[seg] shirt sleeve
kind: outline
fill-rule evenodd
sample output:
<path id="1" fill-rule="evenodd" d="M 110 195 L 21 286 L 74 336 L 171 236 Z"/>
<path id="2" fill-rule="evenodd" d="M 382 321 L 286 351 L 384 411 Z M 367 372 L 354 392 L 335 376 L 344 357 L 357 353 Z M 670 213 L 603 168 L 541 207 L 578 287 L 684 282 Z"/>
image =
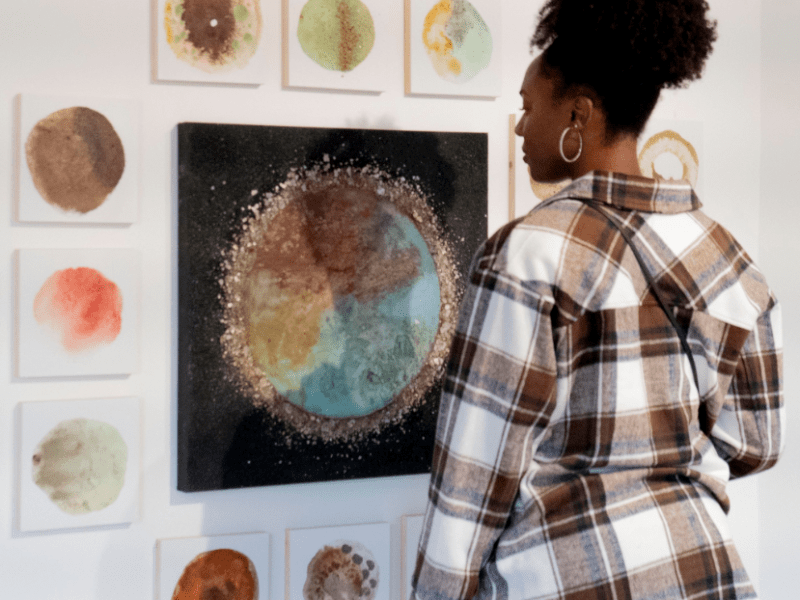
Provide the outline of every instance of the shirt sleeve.
<path id="1" fill-rule="evenodd" d="M 472 598 L 478 590 L 480 569 L 490 556 L 508 518 L 519 489 L 520 480 L 531 463 L 536 441 L 547 426 L 555 404 L 556 363 L 551 322 L 553 298 L 550 286 L 527 281 L 495 266 L 497 254 L 502 252 L 502 239 L 491 238 L 474 259 L 446 372 L 439 413 L 428 502 L 415 572 L 412 579 L 412 600 L 456 600 Z"/>
<path id="2" fill-rule="evenodd" d="M 785 425 L 783 398 L 781 319 L 780 305 L 773 299 L 768 309 L 760 316 L 745 342 L 727 395 L 711 431 L 711 437 L 718 452 L 729 464 L 732 478 L 740 477 L 762 471 L 774 465 L 783 449 Z"/>

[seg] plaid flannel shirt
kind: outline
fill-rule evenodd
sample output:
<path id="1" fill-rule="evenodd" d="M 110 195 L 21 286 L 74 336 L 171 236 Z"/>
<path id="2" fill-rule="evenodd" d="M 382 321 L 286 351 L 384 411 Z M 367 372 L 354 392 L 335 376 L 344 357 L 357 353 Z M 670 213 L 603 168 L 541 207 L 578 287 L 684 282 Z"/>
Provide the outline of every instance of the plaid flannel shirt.
<path id="1" fill-rule="evenodd" d="M 773 466 L 783 446 L 780 310 L 761 273 L 731 234 L 704 214 L 690 185 L 593 171 L 523 217 L 503 227 L 485 243 L 474 259 L 447 370 L 439 416 L 428 503 L 413 584 L 412 599 L 433 600 L 481 598 L 558 600 L 756 598 L 755 593 L 726 529 L 726 481 Z M 630 233 L 680 325 L 686 329 L 699 376 L 699 391 L 675 330 L 657 303 L 640 268 L 622 236 L 600 213 L 569 197 L 601 201 Z"/>

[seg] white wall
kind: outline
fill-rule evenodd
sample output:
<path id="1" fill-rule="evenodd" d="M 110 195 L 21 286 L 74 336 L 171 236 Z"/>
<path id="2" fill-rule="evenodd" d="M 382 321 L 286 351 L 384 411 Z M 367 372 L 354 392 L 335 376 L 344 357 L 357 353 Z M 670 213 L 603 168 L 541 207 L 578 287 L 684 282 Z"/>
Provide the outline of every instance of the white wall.
<path id="1" fill-rule="evenodd" d="M 800 29 L 800 3 L 777 0 L 763 0 L 763 37 L 762 138 L 762 190 L 760 206 L 761 240 L 759 255 L 762 269 L 773 284 L 779 299 L 783 303 L 788 440 L 784 457 L 775 469 L 761 477 L 759 485 L 761 578 L 762 600 L 777 600 L 796 596 L 798 559 L 800 555 L 800 514 L 797 509 L 800 492 L 800 441 L 797 436 L 800 429 L 800 408 L 796 401 L 800 392 L 800 381 L 797 376 L 800 357 L 800 279 L 797 268 L 797 258 L 800 254 L 800 236 L 797 231 L 800 220 L 800 206 L 796 184 L 797 160 L 800 155 L 800 114 L 798 110 L 800 94 L 800 49 L 797 44 L 797 33 Z"/>
<path id="2" fill-rule="evenodd" d="M 518 86 L 529 59 L 527 42 L 539 3 L 515 0 L 503 2 L 503 96 L 495 101 L 405 97 L 402 90 L 402 0 L 391 0 L 396 48 L 390 70 L 396 74 L 390 89 L 380 96 L 281 90 L 279 0 L 264 0 L 265 41 L 273 59 L 267 82 L 259 88 L 157 83 L 152 81 L 151 55 L 152 11 L 156 4 L 126 0 L 29 0 L 5 4 L 0 31 L 0 134 L 0 215 L 0 296 L 6 318 L 0 320 L 0 413 L 0 579 L 4 583 L 3 596 L 26 599 L 139 599 L 153 597 L 155 544 L 158 538 L 264 530 L 273 533 L 271 598 L 283 598 L 283 537 L 285 528 L 388 520 L 393 528 L 392 598 L 400 599 L 400 516 L 423 510 L 427 483 L 425 476 L 188 494 L 175 491 L 175 281 L 173 181 L 171 135 L 176 122 L 184 121 L 489 132 L 490 231 L 503 224 L 507 214 L 507 116 L 519 108 Z M 13 301 L 12 252 L 19 247 L 132 247 L 140 250 L 144 276 L 141 369 L 127 379 L 76 381 L 17 381 L 12 372 Z M 19 402 L 124 395 L 140 396 L 144 406 L 142 518 L 129 527 L 25 536 L 14 530 L 17 408 Z M 127 228 L 21 226 L 12 222 L 18 143 L 16 98 L 19 93 L 133 97 L 141 103 L 140 221 Z M 702 121 L 706 209 L 730 228 L 754 254 L 759 250 L 760 136 L 760 2 L 717 2 L 714 8 L 720 21 L 720 40 L 704 79 L 689 90 L 668 94 L 657 109 L 657 118 Z M 759 574 L 757 485 L 745 482 L 734 487 L 733 526 L 751 575 Z M 774 561 L 768 543 L 762 547 L 761 570 Z M 762 509 L 762 528 L 773 526 Z M 787 270 L 775 276 L 793 281 Z M 772 219 L 766 206 L 761 218 Z M 773 256 L 762 246 L 762 256 Z"/>

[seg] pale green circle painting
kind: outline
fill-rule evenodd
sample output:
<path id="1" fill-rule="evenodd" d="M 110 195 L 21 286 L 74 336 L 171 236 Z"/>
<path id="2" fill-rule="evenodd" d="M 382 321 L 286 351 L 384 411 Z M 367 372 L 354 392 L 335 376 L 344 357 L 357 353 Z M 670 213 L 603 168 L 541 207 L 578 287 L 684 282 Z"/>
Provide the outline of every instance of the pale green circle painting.
<path id="1" fill-rule="evenodd" d="M 321 66 L 328 70 L 346 72 L 353 70 L 368 56 L 373 47 L 375 39 L 375 31 L 373 19 L 367 6 L 359 0 L 309 0 L 301 11 L 297 31 L 297 38 L 304 53 Z"/>
<path id="2" fill-rule="evenodd" d="M 455 83 L 463 83 L 470 80 L 489 65 L 492 53 L 492 36 L 487 24 L 472 4 L 467 0 L 440 0 L 426 15 L 423 30 L 423 42 L 434 69 L 442 79 Z"/>
<path id="3" fill-rule="evenodd" d="M 63 512 L 74 515 L 84 514 L 100 510 L 112 504 L 118 497 L 124 485 L 128 452 L 126 443 L 116 428 L 104 422 L 78 418 L 61 422 L 44 437 L 36 448 L 32 460 L 32 472 L 33 480 Z"/>

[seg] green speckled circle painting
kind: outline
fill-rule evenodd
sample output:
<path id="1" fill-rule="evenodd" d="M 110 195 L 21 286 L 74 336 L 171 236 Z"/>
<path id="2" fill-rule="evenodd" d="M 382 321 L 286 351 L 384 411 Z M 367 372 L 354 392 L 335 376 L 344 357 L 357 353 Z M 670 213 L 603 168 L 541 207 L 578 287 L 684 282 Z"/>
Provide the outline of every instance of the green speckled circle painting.
<path id="1" fill-rule="evenodd" d="M 372 49 L 375 41 L 375 31 L 373 19 L 368 7 L 359 0 L 309 0 L 303 7 L 297 27 L 297 38 L 305 54 L 325 69 L 346 72 L 352 70 L 364 61 Z"/>
<path id="2" fill-rule="evenodd" d="M 186 491 L 420 472 L 430 469 L 436 408 L 445 362 L 454 333 L 464 273 L 486 230 L 486 139 L 485 135 L 192 124 L 179 125 L 179 488 Z"/>

